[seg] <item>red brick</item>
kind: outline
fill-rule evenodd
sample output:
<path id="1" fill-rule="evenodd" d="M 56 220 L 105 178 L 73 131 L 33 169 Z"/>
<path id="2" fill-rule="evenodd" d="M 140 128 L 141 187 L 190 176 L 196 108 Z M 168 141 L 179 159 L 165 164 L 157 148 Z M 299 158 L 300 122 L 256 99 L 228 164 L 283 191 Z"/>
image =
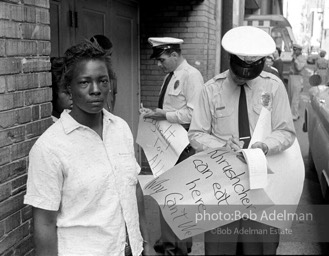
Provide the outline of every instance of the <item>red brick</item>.
<path id="1" fill-rule="evenodd" d="M 25 104 L 28 105 L 43 103 L 47 102 L 52 100 L 52 93 L 51 88 L 47 87 L 48 88 L 43 88 L 34 90 L 26 91 L 25 94 Z M 0 111 L 1 109 L 1 104 L 0 106 Z M 1 98 L 1 94 L 0 96 Z"/>
<path id="2" fill-rule="evenodd" d="M 23 200 L 24 193 L 20 193 L 22 194 L 17 195 L 6 200 L 0 203 L 0 210 L 1 208 L 0 215 L 0 220 L 1 220 L 20 210 L 20 209 L 24 207 Z M 1 256 L 1 251 L 0 254 Z"/>
<path id="3" fill-rule="evenodd" d="M 13 246 L 19 241 L 20 241 L 26 236 L 29 234 L 29 222 L 25 223 L 21 226 L 17 228 L 4 237 L 5 238 L 1 241 L 0 254 L 0 255 Z"/>
<path id="4" fill-rule="evenodd" d="M 10 162 L 10 148 L 8 147 L 4 147 L 0 148 L 0 165 L 2 165 L 6 164 Z"/>
<path id="5" fill-rule="evenodd" d="M 5 232 L 8 233 L 17 227 L 21 224 L 21 221 L 20 212 L 18 212 L 14 213 L 14 214 L 10 216 L 5 219 Z"/>
<path id="6" fill-rule="evenodd" d="M 22 222 L 24 222 L 32 218 L 33 217 L 32 206 L 28 205 L 22 209 L 21 212 L 21 216 Z"/>
<path id="7" fill-rule="evenodd" d="M 20 60 L 15 58 L 0 58 L 0 75 L 9 74 L 13 74 L 18 73 L 21 71 L 22 65 Z M 0 26 L 0 30 L 1 32 L 1 28 Z M 1 19 L 0 21 L 1 23 Z"/>
<path id="8" fill-rule="evenodd" d="M 11 111 L 4 112 L 0 112 L 0 128 L 4 129 L 13 126 L 16 122 L 16 112 L 15 110 L 11 110 Z"/>
<path id="9" fill-rule="evenodd" d="M 24 140 L 25 136 L 25 127 L 23 126 L 19 126 L 21 127 L 16 127 L 11 129 L 1 130 L 0 133 L 0 147 L 8 146 L 9 145 Z"/>
<path id="10" fill-rule="evenodd" d="M 21 35 L 20 24 L 16 22 L 12 21 L 2 20 L 0 20 L 0 37 L 13 38 L 21 38 Z"/>
<path id="11" fill-rule="evenodd" d="M 0 202 L 10 197 L 11 195 L 11 187 L 10 183 L 6 183 L 1 185 L 0 186 Z"/>
<path id="12" fill-rule="evenodd" d="M 32 141 L 25 141 L 20 143 L 14 144 L 11 147 L 11 160 L 13 161 L 23 157 L 28 156 L 28 154 L 32 146 Z"/>
<path id="13" fill-rule="evenodd" d="M 53 123 L 51 118 L 46 118 L 48 119 L 39 120 L 41 121 L 33 122 L 31 123 L 26 126 L 26 136 L 27 138 L 31 138 L 39 136 Z"/>
<path id="14" fill-rule="evenodd" d="M 32 117 L 31 107 L 27 107 L 22 109 L 17 110 L 17 121 L 19 124 L 23 124 L 31 121 Z"/>
<path id="15" fill-rule="evenodd" d="M 18 161 L 9 163 L 9 164 L 2 166 L 0 166 L 0 180 L 1 182 L 5 182 L 26 172 L 27 164 L 25 159 L 23 159 Z"/>

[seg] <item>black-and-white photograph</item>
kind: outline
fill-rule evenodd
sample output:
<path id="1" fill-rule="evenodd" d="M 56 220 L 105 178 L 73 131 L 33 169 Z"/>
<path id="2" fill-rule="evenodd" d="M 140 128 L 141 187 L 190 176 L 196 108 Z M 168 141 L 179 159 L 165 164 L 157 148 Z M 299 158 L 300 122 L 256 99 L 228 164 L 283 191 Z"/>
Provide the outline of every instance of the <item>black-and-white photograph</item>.
<path id="1" fill-rule="evenodd" d="M 329 1 L 319 0 L 0 0 L 0 256 L 126 256 L 261 255 L 329 255 Z"/>

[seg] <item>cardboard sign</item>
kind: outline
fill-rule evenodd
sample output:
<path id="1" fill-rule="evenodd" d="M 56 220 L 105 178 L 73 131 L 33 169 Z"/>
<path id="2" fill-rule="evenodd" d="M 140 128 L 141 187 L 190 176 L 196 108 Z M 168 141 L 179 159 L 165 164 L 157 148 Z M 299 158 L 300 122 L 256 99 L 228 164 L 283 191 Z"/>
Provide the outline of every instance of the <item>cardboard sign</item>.
<path id="1" fill-rule="evenodd" d="M 161 121 L 157 121 L 149 118 L 144 118 L 143 115 L 140 115 L 137 138 L 136 142 L 143 148 L 145 154 L 153 174 L 156 177 L 163 173 L 175 165 L 180 155 L 185 148 L 189 143 L 187 135 L 187 131 L 179 124 L 170 123 L 165 120 Z"/>
<path id="2" fill-rule="evenodd" d="M 181 239 L 187 238 L 227 224 L 242 218 L 248 218 L 272 226 L 283 229 L 290 228 L 293 221 L 296 217 L 295 213 L 299 202 L 303 187 L 305 170 L 300 148 L 296 138 L 293 145 L 284 151 L 275 155 L 270 155 L 266 157 L 268 163 L 267 184 L 263 189 L 250 189 L 250 177 L 248 167 L 240 153 L 228 151 L 224 148 L 210 149 L 192 156 L 169 170 L 165 173 L 148 183 L 144 188 L 144 194 L 152 196 L 158 203 L 165 219 L 177 236 Z M 271 112 L 263 108 L 251 141 L 261 141 L 271 133 Z"/>
<path id="3" fill-rule="evenodd" d="M 224 148 L 218 148 L 205 151 L 192 156 L 169 170 L 147 184 L 144 188 L 144 194 L 152 196 L 158 203 L 165 219 L 177 236 L 181 239 L 193 236 L 240 219 L 242 215 L 247 214 L 256 213 L 274 204 L 263 189 L 249 190 L 249 177 L 247 165 L 243 160 L 242 153 L 236 153 L 228 151 Z M 226 215 L 221 220 L 219 215 Z"/>

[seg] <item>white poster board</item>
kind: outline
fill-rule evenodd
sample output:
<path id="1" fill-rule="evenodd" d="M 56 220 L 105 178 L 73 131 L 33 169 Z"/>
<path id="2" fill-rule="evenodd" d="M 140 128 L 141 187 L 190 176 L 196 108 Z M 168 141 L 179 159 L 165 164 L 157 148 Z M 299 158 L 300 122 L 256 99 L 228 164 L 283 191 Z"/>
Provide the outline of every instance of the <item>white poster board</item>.
<path id="1" fill-rule="evenodd" d="M 250 189 L 249 173 L 247 164 L 241 160 L 241 153 L 230 152 L 224 148 L 212 149 L 199 153 L 190 157 L 153 180 L 144 186 L 144 194 L 152 196 L 158 203 L 165 219 L 177 236 L 181 239 L 187 238 L 227 224 L 242 218 L 248 218 L 265 224 L 283 229 L 290 228 L 294 218 L 288 217 L 295 213 L 302 192 L 304 179 L 304 165 L 297 138 L 291 147 L 278 154 L 266 157 L 268 162 L 267 185 L 264 189 Z M 261 141 L 271 130 L 263 131 L 268 128 L 268 124 L 261 123 L 265 120 L 269 122 L 270 112 L 262 111 L 259 127 L 263 127 L 262 132 L 255 135 Z"/>
<path id="2" fill-rule="evenodd" d="M 187 131 L 179 124 L 174 123 L 170 123 L 165 120 L 161 121 L 157 121 L 149 118 L 144 118 L 144 114 L 141 114 L 139 119 L 138 132 L 136 141 L 143 149 L 153 174 L 156 177 L 163 173 L 175 165 L 180 155 L 185 148 L 189 143 L 187 135 Z"/>

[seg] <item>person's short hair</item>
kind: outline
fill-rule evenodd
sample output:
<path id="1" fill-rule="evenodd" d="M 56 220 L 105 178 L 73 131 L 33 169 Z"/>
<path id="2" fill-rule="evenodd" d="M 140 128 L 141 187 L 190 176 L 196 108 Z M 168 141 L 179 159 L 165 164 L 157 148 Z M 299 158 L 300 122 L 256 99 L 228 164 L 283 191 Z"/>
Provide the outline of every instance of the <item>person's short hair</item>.
<path id="1" fill-rule="evenodd" d="M 109 38 L 104 35 L 95 35 L 90 38 L 90 41 L 94 43 L 95 42 L 97 42 L 103 49 L 107 51 L 112 49 L 113 45 Z"/>
<path id="2" fill-rule="evenodd" d="M 278 50 L 278 55 L 281 56 L 282 49 L 281 51 L 280 47 L 276 47 L 277 52 Z"/>
<path id="3" fill-rule="evenodd" d="M 321 58 L 322 56 L 322 58 L 325 57 L 326 53 L 326 51 L 322 50 L 321 50 L 319 54 Z"/>
<path id="4" fill-rule="evenodd" d="M 52 84 L 52 101 L 54 102 L 56 101 L 58 97 L 58 93 L 60 89 L 61 83 L 61 78 L 63 73 L 63 69 L 65 61 L 65 58 L 63 57 L 51 57 L 50 62 L 51 62 L 51 66 Z"/>
<path id="5" fill-rule="evenodd" d="M 82 42 L 67 49 L 64 55 L 65 60 L 64 64 L 63 73 L 61 77 L 61 84 L 64 88 L 68 88 L 73 78 L 73 72 L 77 64 L 78 63 L 84 60 L 100 60 L 104 61 L 107 67 L 109 76 L 110 79 L 114 79 L 114 73 L 112 69 L 111 59 L 106 57 L 106 50 L 99 46 L 87 40 Z"/>

